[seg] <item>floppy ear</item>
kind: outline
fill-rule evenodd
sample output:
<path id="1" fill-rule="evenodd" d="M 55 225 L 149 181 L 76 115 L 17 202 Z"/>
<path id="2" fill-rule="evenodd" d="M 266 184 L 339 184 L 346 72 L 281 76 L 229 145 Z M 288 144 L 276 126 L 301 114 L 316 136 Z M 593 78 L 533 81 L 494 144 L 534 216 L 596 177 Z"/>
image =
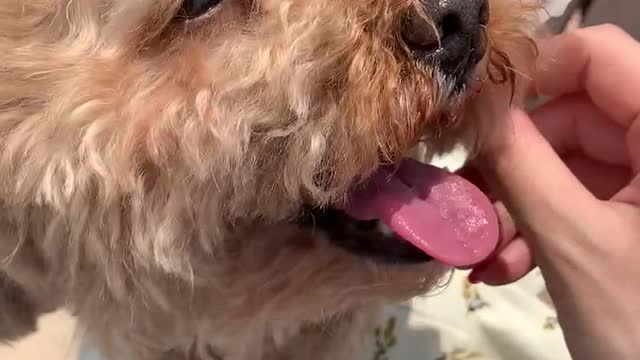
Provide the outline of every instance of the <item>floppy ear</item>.
<path id="1" fill-rule="evenodd" d="M 37 320 L 37 312 L 36 307 L 24 290 L 19 285 L 0 270 L 0 342 L 11 341 L 27 335 L 36 330 Z"/>

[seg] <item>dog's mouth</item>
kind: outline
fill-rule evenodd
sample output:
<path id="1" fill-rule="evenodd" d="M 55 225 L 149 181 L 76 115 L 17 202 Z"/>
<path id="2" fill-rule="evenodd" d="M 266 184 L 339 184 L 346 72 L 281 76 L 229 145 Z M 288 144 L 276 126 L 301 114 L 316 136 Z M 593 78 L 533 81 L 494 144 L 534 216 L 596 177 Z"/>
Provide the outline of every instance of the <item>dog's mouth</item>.
<path id="1" fill-rule="evenodd" d="M 432 257 L 405 240 L 377 219 L 367 220 L 359 220 L 349 216 L 345 211 L 335 208 L 321 209 L 307 208 L 299 224 L 304 227 L 312 229 L 312 231 L 323 231 L 331 242 L 338 247 L 359 256 L 368 258 L 388 264 L 415 264 L 431 261 Z"/>
<path id="2" fill-rule="evenodd" d="M 429 165 L 425 165 L 413 160 L 406 159 L 398 165 L 381 167 L 366 181 L 351 191 L 343 203 L 334 208 L 309 211 L 302 221 L 303 226 L 312 226 L 327 233 L 333 243 L 355 254 L 393 263 L 416 263 L 436 259 L 445 264 L 458 267 L 468 267 L 479 263 L 489 257 L 497 245 L 499 233 L 497 217 L 489 199 L 471 183 L 459 176 Z"/>

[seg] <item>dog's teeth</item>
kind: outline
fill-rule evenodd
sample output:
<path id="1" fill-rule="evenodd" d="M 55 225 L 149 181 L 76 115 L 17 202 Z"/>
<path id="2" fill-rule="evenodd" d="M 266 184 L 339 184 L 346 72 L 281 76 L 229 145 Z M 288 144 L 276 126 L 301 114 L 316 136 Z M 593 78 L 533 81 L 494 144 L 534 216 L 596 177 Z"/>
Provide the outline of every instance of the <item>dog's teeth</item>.
<path id="1" fill-rule="evenodd" d="M 383 223 L 379 221 L 377 225 L 377 230 L 379 231 L 386 236 L 390 236 L 394 234 L 394 232 L 388 227 Z"/>

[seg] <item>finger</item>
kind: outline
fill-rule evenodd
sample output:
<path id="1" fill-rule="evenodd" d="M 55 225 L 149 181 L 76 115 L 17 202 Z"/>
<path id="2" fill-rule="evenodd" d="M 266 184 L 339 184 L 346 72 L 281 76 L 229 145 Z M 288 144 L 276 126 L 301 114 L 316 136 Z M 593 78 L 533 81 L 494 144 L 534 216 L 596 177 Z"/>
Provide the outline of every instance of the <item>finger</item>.
<path id="1" fill-rule="evenodd" d="M 481 282 L 489 285 L 498 286 L 508 284 L 519 280 L 531 271 L 535 266 L 533 252 L 530 246 L 522 237 L 518 237 L 511 242 L 494 260 L 481 267 L 475 268 L 469 276 L 469 281 L 473 283 L 477 283 Z"/>
<path id="2" fill-rule="evenodd" d="M 640 102 L 637 95 L 640 91 L 640 70 L 637 65 L 640 58 L 640 45 L 629 35 L 615 26 L 603 25 L 581 29 L 539 42 L 540 53 L 535 78 L 538 91 L 544 95 L 557 96 L 577 92 L 585 91 L 597 106 L 615 121 L 626 127 L 640 114 Z"/>
<path id="3" fill-rule="evenodd" d="M 563 158 L 570 170 L 591 193 L 600 200 L 609 200 L 626 186 L 628 185 L 632 177 L 631 171 L 628 167 L 624 167 L 606 164 L 601 162 L 595 161 L 582 155 L 568 155 Z"/>
<path id="4" fill-rule="evenodd" d="M 640 116 L 632 123 L 627 133 L 626 141 L 629 151 L 631 159 L 631 163 L 635 174 L 640 173 Z"/>
<path id="5" fill-rule="evenodd" d="M 518 231 L 515 223 L 508 210 L 502 202 L 497 202 L 494 207 L 498 216 L 499 221 L 500 225 L 500 234 L 501 238 L 500 242 L 497 247 L 498 252 L 506 247 L 516 236 Z"/>
<path id="6" fill-rule="evenodd" d="M 565 223 L 581 223 L 582 210 L 593 209 L 598 205 L 598 201 L 570 171 L 548 143 L 537 130 L 525 113 L 519 110 L 511 111 L 512 122 L 511 131 L 498 143 L 492 144 L 480 158 L 484 165 L 482 170 L 490 184 L 499 192 L 502 199 L 518 222 L 520 230 L 528 232 L 527 237 L 531 234 L 537 239 L 547 240 L 544 235 L 556 232 L 562 233 L 567 230 Z"/>
<path id="7" fill-rule="evenodd" d="M 537 128 L 558 153 L 563 154 L 575 152 L 581 152 L 594 159 L 605 163 L 615 165 L 630 166 L 629 152 L 625 142 L 626 134 L 626 129 L 620 125 L 609 120 L 605 114 L 597 108 L 593 103 L 584 93 L 563 96 L 553 100 L 532 112 L 531 116 Z"/>
<path id="8" fill-rule="evenodd" d="M 633 175 L 631 170 L 625 166 L 610 165 L 605 162 L 596 161 L 579 153 L 570 153 L 561 157 L 570 170 L 585 187 L 597 198 L 601 200 L 608 200 L 621 191 L 626 186 L 630 183 Z M 513 220 L 510 216 L 503 215 L 505 208 L 503 203 L 498 201 L 495 195 L 491 193 L 490 188 L 480 173 L 473 164 L 468 164 L 456 172 L 459 175 L 470 181 L 486 194 L 491 201 L 496 202 L 495 207 L 500 221 L 501 231 L 507 238 L 514 236 L 515 227 Z M 499 245 L 496 250 L 501 250 Z"/>
<path id="9" fill-rule="evenodd" d="M 480 282 L 494 286 L 498 286 L 512 283 L 520 279 L 530 272 L 536 266 L 531 247 L 518 233 L 515 222 L 504 205 L 499 202 L 494 205 L 500 221 L 501 239 L 493 255 L 485 262 L 475 267 L 470 275 L 470 281 L 474 283 Z M 583 156 L 571 156 L 564 159 L 570 169 L 586 187 L 600 199 L 609 199 L 627 184 L 630 178 L 630 172 L 628 168 L 611 166 L 597 162 Z"/>
<path id="10" fill-rule="evenodd" d="M 632 172 L 628 167 L 624 166 L 611 165 L 604 162 L 596 161 L 591 158 L 579 153 L 569 153 L 561 157 L 569 169 L 588 190 L 597 198 L 601 200 L 609 200 L 631 181 L 632 177 Z M 486 194 L 490 200 L 496 202 L 498 199 L 491 192 L 489 186 L 483 178 L 480 173 L 473 165 L 469 164 L 456 173 L 470 181 Z M 503 203 L 499 202 L 495 205 L 502 226 L 502 221 L 512 227 L 513 221 L 510 216 L 508 217 L 500 215 L 501 210 L 505 208 Z M 507 230 L 512 228 L 501 229 L 503 232 Z"/>
<path id="11" fill-rule="evenodd" d="M 637 176 L 631 180 L 630 185 L 625 187 L 612 198 L 612 200 L 630 204 L 636 205 L 636 207 L 640 207 L 640 176 Z"/>

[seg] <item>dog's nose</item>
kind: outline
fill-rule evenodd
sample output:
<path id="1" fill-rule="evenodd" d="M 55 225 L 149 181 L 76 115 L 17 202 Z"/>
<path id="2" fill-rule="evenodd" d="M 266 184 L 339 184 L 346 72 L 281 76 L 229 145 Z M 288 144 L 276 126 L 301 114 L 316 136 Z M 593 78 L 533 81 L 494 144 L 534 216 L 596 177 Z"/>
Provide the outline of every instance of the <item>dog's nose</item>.
<path id="1" fill-rule="evenodd" d="M 486 47 L 483 31 L 489 20 L 489 7 L 488 0 L 420 0 L 424 8 L 424 14 L 414 13 L 407 18 L 402 29 L 403 40 L 417 59 L 436 65 L 445 74 L 460 78 L 475 67 L 484 55 Z"/>

